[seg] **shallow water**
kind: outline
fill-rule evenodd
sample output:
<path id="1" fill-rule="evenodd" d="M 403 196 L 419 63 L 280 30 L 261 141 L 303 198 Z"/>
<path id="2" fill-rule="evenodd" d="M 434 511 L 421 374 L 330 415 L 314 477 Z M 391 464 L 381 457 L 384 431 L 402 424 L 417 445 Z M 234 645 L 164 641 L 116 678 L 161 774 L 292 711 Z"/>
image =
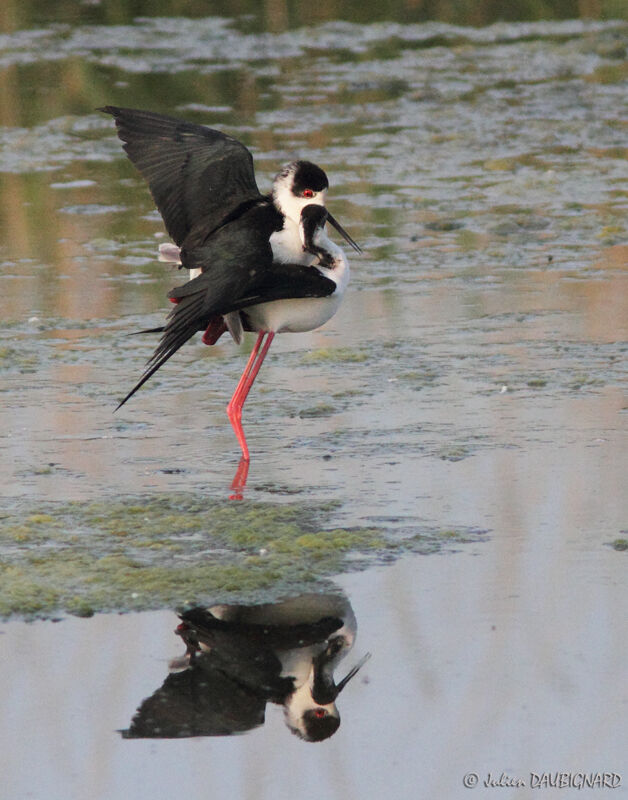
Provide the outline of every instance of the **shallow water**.
<path id="1" fill-rule="evenodd" d="M 359 620 L 358 654 L 370 649 L 374 656 L 342 696 L 343 723 L 336 736 L 315 748 L 291 738 L 277 715 L 246 738 L 125 743 L 114 730 L 127 727 L 136 707 L 163 679 L 179 646 L 172 612 L 2 625 L 3 775 L 12 797 L 169 797 L 208 789 L 221 796 L 467 797 L 461 776 L 625 770 L 627 236 L 626 33 L 620 5 L 595 19 L 424 21 L 395 6 L 388 21 L 355 12 L 307 19 L 306 12 L 198 19 L 162 16 L 107 18 L 101 6 L 62 7 L 54 20 L 39 10 L 5 20 L 0 42 L 0 527 L 4 570 L 23 568 L 27 548 L 70 547 L 89 504 L 119 504 L 186 494 L 228 504 L 238 447 L 223 411 L 251 345 L 189 345 L 114 416 L 117 402 L 137 379 L 155 343 L 128 332 L 162 323 L 168 289 L 182 278 L 154 259 L 165 238 L 145 186 L 123 155 L 110 120 L 92 110 L 106 102 L 162 110 L 229 131 L 253 149 L 262 191 L 280 166 L 297 155 L 319 162 L 331 177 L 329 208 L 365 250 L 351 255 L 352 283 L 341 312 L 318 332 L 277 337 L 243 420 L 253 458 L 245 498 L 272 507 L 326 507 L 328 529 L 382 531 L 378 564 L 404 553 L 390 550 L 399 537 L 455 531 L 459 536 L 431 553 L 340 578 Z M 340 568 L 365 565 L 365 552 L 351 550 Z M 24 751 L 39 762 L 38 778 L 24 768 Z M 54 536 L 54 521 L 63 520 L 63 535 Z"/>

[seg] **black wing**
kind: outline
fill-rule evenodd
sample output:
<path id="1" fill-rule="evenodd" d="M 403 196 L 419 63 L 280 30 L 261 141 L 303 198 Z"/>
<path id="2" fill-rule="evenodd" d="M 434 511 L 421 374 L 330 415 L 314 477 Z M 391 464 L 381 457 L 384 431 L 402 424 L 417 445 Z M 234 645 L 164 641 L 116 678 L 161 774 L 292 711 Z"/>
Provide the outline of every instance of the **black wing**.
<path id="1" fill-rule="evenodd" d="M 203 246 L 187 252 L 190 262 L 204 270 L 199 276 L 170 292 L 168 296 L 178 302 L 169 314 L 161 339 L 140 380 L 121 402 L 119 408 L 184 344 L 199 331 L 204 330 L 213 318 L 257 304 L 281 299 L 330 296 L 337 286 L 314 267 L 291 264 L 273 263 L 272 249 L 269 240 L 273 231 L 281 228 L 282 220 L 272 205 L 260 203 L 216 231 Z"/>
<path id="2" fill-rule="evenodd" d="M 101 110 L 114 116 L 119 136 L 130 159 L 146 180 L 171 238 L 180 247 L 192 232 L 194 241 L 200 242 L 241 208 L 256 202 L 261 196 L 255 181 L 252 155 L 245 146 L 233 138 L 213 129 L 156 113 L 106 105 Z"/>

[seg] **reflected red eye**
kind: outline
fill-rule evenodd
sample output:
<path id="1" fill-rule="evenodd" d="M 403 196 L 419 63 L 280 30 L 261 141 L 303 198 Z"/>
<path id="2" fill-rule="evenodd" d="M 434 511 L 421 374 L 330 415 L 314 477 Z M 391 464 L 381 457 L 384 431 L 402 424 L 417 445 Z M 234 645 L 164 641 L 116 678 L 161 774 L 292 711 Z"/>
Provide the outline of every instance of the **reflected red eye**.
<path id="1" fill-rule="evenodd" d="M 303 192 L 303 197 L 308 198 L 312 198 L 314 195 L 314 191 L 310 189 L 305 189 Z"/>
<path id="2" fill-rule="evenodd" d="M 317 708 L 314 712 L 315 716 L 320 719 L 320 718 L 324 718 L 326 716 L 326 712 L 325 710 L 321 708 Z"/>

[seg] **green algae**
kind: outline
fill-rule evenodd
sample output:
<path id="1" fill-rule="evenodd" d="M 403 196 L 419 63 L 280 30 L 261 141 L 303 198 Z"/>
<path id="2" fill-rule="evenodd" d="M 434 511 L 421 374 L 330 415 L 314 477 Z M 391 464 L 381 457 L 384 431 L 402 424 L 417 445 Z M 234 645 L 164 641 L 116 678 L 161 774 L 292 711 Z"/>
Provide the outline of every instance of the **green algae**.
<path id="1" fill-rule="evenodd" d="M 420 533 L 413 536 L 410 540 L 413 546 L 413 550 L 424 555 L 432 554 L 441 551 L 446 543 L 448 550 L 455 549 L 455 545 L 460 545 L 469 544 L 478 540 L 478 536 L 481 532 L 471 530 L 467 531 L 452 529 L 445 529 L 439 531 L 437 535 L 431 537 L 427 537 Z"/>
<path id="2" fill-rule="evenodd" d="M 12 347 L 6 346 L 0 347 L 0 370 L 5 371 L 16 370 L 22 373 L 34 372 L 38 362 L 38 357 L 30 353 L 26 353 Z"/>
<path id="3" fill-rule="evenodd" d="M 337 411 L 336 407 L 330 404 L 322 403 L 319 405 L 302 409 L 298 413 L 299 418 L 313 418 L 326 417 L 331 415 Z"/>
<path id="4" fill-rule="evenodd" d="M 0 516 L 0 616 L 49 617 L 63 612 L 86 617 L 100 611 L 131 611 L 228 601 L 260 602 L 309 585 L 327 576 L 387 561 L 405 552 L 430 553 L 464 541 L 477 541 L 482 532 L 445 532 L 434 530 L 395 532 L 379 526 L 345 527 L 329 524 L 340 509 L 335 502 L 307 506 L 301 502 L 268 503 L 207 500 L 202 494 L 188 494 L 119 498 L 106 501 L 51 503 L 43 507 L 24 507 Z"/>
<path id="5" fill-rule="evenodd" d="M 429 368 L 425 368 L 421 370 L 409 370 L 399 373 L 397 378 L 402 381 L 409 384 L 413 389 L 418 390 L 433 385 L 438 378 L 438 373 L 434 370 Z"/>
<path id="6" fill-rule="evenodd" d="M 321 348 L 311 351 L 303 356 L 301 360 L 305 363 L 357 363 L 366 361 L 368 357 L 366 353 L 346 347 L 330 347 L 328 348 Z"/>
<path id="7" fill-rule="evenodd" d="M 452 444 L 441 448 L 438 455 L 440 459 L 453 462 L 460 461 L 473 454 L 472 449 L 463 444 L 458 445 Z"/>

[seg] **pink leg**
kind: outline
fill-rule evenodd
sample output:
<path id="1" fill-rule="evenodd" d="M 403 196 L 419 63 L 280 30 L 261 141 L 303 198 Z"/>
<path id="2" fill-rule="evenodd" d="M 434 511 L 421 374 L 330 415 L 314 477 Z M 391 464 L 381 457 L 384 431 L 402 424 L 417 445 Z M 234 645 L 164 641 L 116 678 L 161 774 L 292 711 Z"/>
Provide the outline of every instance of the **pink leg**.
<path id="1" fill-rule="evenodd" d="M 250 459 L 247 445 L 241 423 L 242 409 L 245 401 L 266 356 L 275 335 L 274 332 L 263 332 L 258 333 L 258 338 L 232 397 L 227 407 L 227 413 L 241 448 L 243 460 L 248 462 Z M 262 340 L 267 337 L 262 347 Z"/>
<path id="2" fill-rule="evenodd" d="M 235 390 L 227 409 L 229 414 L 229 407 L 234 407 L 238 398 L 241 394 L 245 385 L 254 363 L 255 359 L 258 354 L 265 332 L 260 332 L 253 348 L 251 352 L 247 363 Z"/>

